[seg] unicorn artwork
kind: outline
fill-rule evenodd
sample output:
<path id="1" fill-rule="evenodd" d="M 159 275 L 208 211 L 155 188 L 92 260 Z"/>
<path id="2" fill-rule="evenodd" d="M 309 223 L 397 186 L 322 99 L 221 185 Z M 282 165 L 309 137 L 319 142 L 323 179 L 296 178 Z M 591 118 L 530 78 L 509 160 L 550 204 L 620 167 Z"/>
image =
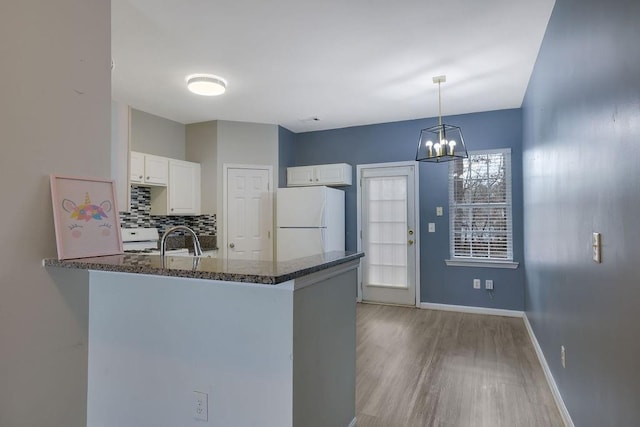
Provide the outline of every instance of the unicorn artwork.
<path id="1" fill-rule="evenodd" d="M 71 200 L 65 198 L 62 202 L 62 207 L 66 212 L 70 213 L 69 219 L 72 220 L 67 226 L 71 233 L 72 237 L 77 238 L 81 237 L 85 228 L 92 228 L 92 235 L 100 235 L 104 237 L 110 236 L 113 225 L 111 221 L 103 221 L 109 218 L 107 214 L 112 210 L 112 205 L 110 201 L 106 200 L 97 205 L 92 204 L 88 191 L 85 195 L 84 203 L 78 205 Z"/>
<path id="2" fill-rule="evenodd" d="M 83 258 L 110 255 L 118 255 L 123 253 L 118 211 L 116 203 L 115 181 L 96 178 L 89 178 L 52 175 L 50 177 L 57 251 L 59 259 Z"/>

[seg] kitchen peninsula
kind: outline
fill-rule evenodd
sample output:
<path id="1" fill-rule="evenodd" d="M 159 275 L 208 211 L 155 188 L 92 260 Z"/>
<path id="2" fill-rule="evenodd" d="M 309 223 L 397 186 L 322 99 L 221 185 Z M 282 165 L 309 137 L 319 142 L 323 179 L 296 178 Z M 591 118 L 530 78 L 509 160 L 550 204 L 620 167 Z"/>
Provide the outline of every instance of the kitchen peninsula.
<path id="1" fill-rule="evenodd" d="M 87 426 L 156 426 L 347 426 L 355 424 L 355 309 L 357 270 L 362 253 L 331 252 L 285 262 L 268 262 L 186 257 L 129 254 L 68 260 L 44 260 L 59 285 L 86 283 L 89 287 Z M 204 400 L 204 408 L 195 404 Z"/>

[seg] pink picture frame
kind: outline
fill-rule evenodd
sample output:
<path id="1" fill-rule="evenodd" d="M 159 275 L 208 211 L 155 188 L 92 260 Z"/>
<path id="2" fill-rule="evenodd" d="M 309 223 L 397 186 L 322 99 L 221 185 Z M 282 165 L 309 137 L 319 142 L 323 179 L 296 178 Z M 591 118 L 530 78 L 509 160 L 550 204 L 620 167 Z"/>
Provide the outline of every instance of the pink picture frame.
<path id="1" fill-rule="evenodd" d="M 114 181 L 96 178 L 76 177 L 51 175 L 50 179 L 58 260 L 121 254 L 123 253 L 119 216 L 116 203 L 115 186 Z"/>

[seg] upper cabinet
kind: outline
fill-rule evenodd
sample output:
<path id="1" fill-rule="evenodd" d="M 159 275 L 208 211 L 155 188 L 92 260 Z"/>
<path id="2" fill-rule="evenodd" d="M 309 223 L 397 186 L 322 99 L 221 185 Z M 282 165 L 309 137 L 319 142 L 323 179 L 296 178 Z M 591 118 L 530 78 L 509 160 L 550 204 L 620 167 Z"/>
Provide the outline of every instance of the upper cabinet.
<path id="1" fill-rule="evenodd" d="M 136 152 L 130 152 L 130 180 L 132 184 L 148 186 L 151 188 L 151 215 L 199 215 L 201 211 L 201 171 L 199 163 L 190 162 Z"/>
<path id="2" fill-rule="evenodd" d="M 144 163 L 145 167 L 145 183 L 156 185 L 168 185 L 168 158 L 150 155 L 145 155 L 145 159 Z"/>
<path id="3" fill-rule="evenodd" d="M 293 167 L 287 168 L 287 187 L 302 186 L 313 186 L 317 185 L 334 186 L 345 186 L 352 185 L 352 166 L 343 162 L 338 164 L 330 164 L 309 166 Z"/>
<path id="4" fill-rule="evenodd" d="M 135 152 L 131 152 L 130 159 L 130 179 L 131 183 L 146 185 L 151 185 L 166 186 L 168 183 L 168 159 L 163 157 Z"/>
<path id="5" fill-rule="evenodd" d="M 315 173 L 314 174 L 315 166 L 304 166 L 302 167 L 287 167 L 287 186 L 306 186 L 313 185 L 314 181 Z"/>
<path id="6" fill-rule="evenodd" d="M 143 183 L 144 173 L 144 154 L 135 152 L 130 152 L 130 183 Z"/>
<path id="7" fill-rule="evenodd" d="M 200 164 L 196 163 L 170 159 L 169 165 L 168 214 L 173 215 L 183 215 L 200 214 L 201 172 Z"/>

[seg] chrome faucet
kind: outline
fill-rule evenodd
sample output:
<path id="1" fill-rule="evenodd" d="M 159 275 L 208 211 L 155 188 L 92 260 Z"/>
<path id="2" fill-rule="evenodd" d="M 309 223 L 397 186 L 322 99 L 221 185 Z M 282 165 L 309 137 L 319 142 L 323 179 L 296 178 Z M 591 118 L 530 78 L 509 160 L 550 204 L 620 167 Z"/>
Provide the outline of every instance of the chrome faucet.
<path id="1" fill-rule="evenodd" d="M 165 247 L 167 237 L 172 233 L 176 231 L 181 230 L 185 231 L 191 234 L 194 246 L 194 256 L 202 256 L 202 251 L 200 243 L 198 238 L 195 232 L 190 228 L 186 226 L 180 225 L 179 226 L 175 226 L 168 229 L 166 231 L 161 238 L 160 249 L 161 256 L 164 257 L 166 253 L 166 245 Z"/>

